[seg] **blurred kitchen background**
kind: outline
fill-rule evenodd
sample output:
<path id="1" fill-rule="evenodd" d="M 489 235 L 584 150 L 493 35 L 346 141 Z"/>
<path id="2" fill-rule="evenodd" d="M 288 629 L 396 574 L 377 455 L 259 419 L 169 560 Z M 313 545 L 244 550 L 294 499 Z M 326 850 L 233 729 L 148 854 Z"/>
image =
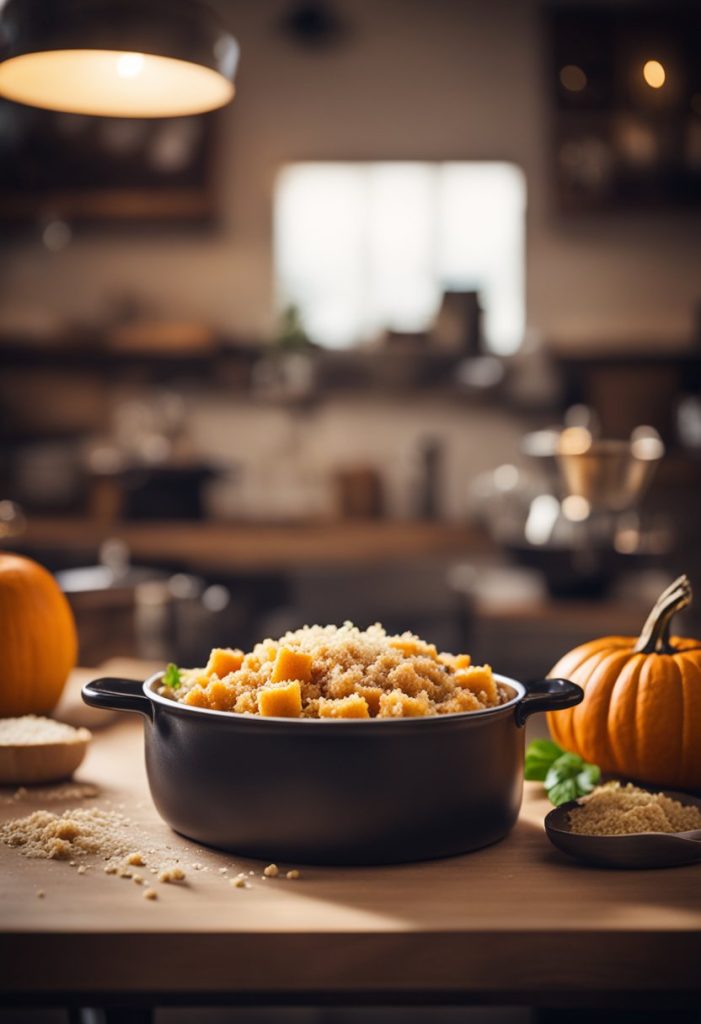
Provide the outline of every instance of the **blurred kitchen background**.
<path id="1" fill-rule="evenodd" d="M 212 114 L 158 121 L 91 118 L 0 104 L 0 544 L 35 557 L 59 574 L 79 619 L 83 665 L 120 654 L 197 664 L 214 643 L 240 647 L 304 622 L 352 620 L 411 630 L 524 678 L 544 673 L 572 644 L 610 632 L 636 633 L 659 590 L 684 570 L 701 591 L 701 13 L 698 3 L 546 3 L 524 0 L 219 0 L 215 5 L 242 45 L 234 104 Z M 692 610 L 682 624 L 700 629 Z"/>

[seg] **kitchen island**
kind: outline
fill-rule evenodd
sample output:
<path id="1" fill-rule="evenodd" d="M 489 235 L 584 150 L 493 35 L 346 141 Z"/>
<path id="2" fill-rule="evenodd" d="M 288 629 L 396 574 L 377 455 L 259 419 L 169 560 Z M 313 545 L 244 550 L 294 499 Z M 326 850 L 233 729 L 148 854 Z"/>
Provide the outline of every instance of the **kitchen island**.
<path id="1" fill-rule="evenodd" d="M 116 1014 L 159 1005 L 193 1005 L 491 1003 L 540 1007 L 694 1006 L 701 995 L 701 865 L 662 871 L 612 872 L 583 868 L 551 848 L 541 826 L 549 806 L 539 784 L 527 783 L 522 814 L 512 834 L 500 844 L 468 855 L 439 861 L 378 868 L 331 868 L 282 865 L 278 878 L 263 878 L 264 864 L 209 850 L 170 832 L 151 804 L 144 773 L 142 726 L 136 716 L 122 714 L 98 728 L 77 779 L 100 789 L 94 798 L 48 802 L 40 795 L 5 788 L 0 797 L 1 820 L 27 815 L 40 806 L 57 813 L 74 806 L 95 806 L 125 814 L 137 832 L 185 867 L 187 879 L 179 885 L 152 883 L 159 897 L 151 902 L 131 880 L 106 875 L 98 859 L 83 874 L 65 861 L 26 859 L 16 849 L 0 846 L 0 994 L 5 1005 L 112 1006 Z M 247 873 L 245 889 L 229 884 L 238 871 Z M 286 879 L 287 868 L 301 867 L 300 879 Z"/>

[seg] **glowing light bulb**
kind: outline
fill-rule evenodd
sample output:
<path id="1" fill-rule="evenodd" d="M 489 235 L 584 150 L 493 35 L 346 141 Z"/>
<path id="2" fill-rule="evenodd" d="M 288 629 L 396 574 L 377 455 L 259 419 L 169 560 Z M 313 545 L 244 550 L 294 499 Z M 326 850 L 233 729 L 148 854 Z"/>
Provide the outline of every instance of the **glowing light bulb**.
<path id="1" fill-rule="evenodd" d="M 144 65 L 144 58 L 142 54 L 136 53 L 124 53 L 117 58 L 117 73 L 122 78 L 136 78 L 141 72 Z"/>
<path id="2" fill-rule="evenodd" d="M 591 511 L 590 503 L 583 496 L 572 494 L 562 500 L 562 512 L 567 519 L 572 522 L 583 522 L 588 519 Z"/>
<path id="3" fill-rule="evenodd" d="M 663 65 L 658 60 L 647 60 L 643 67 L 643 76 L 644 80 L 648 86 L 654 89 L 659 89 L 664 85 L 666 78 L 666 73 Z"/>

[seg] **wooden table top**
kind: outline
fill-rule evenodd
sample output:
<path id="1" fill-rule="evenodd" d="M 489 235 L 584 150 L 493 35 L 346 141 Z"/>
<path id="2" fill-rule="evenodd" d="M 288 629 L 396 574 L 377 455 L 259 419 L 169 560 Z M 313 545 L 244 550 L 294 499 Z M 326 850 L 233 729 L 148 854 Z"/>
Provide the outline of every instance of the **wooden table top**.
<path id="1" fill-rule="evenodd" d="M 13 999 L 51 1000 L 67 993 L 98 999 L 114 992 L 130 998 L 317 1001 L 494 1001 L 537 1005 L 608 1004 L 637 997 L 647 1005 L 663 998 L 666 1005 L 698 999 L 701 981 L 701 866 L 638 872 L 592 870 L 568 860 L 549 845 L 541 825 L 548 806 L 539 785 L 527 782 L 522 816 L 510 837 L 491 848 L 448 860 L 382 868 L 302 868 L 299 880 L 261 878 L 263 864 L 204 849 L 174 834 L 161 822 L 149 798 L 143 764 L 141 722 L 125 714 L 98 730 L 77 779 L 99 786 L 97 798 L 48 803 L 46 796 L 0 791 L 0 818 L 7 820 L 43 807 L 57 812 L 70 807 L 95 805 L 126 814 L 147 860 L 146 880 L 152 880 L 149 867 L 179 858 L 188 875 L 185 885 L 155 884 L 159 898 L 151 903 L 132 881 L 105 874 L 98 860 L 83 875 L 65 861 L 27 860 L 16 849 L 0 846 L 0 992 Z M 233 888 L 228 880 L 239 871 L 254 872 L 246 889 Z"/>

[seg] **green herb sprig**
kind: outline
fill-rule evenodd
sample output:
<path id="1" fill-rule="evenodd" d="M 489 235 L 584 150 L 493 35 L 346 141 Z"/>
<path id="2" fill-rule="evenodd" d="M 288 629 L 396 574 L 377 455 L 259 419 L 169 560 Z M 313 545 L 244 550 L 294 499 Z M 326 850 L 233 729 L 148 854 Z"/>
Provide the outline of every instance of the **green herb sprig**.
<path id="1" fill-rule="evenodd" d="M 590 793 L 599 782 L 601 777 L 600 767 L 586 762 L 580 756 L 563 750 L 559 745 L 550 740 L 534 740 L 528 746 L 525 757 L 525 776 L 527 780 L 542 781 L 551 802 L 556 806 Z"/>
<path id="2" fill-rule="evenodd" d="M 169 663 L 163 675 L 163 683 L 168 687 L 175 690 L 179 688 L 181 684 L 181 671 L 175 663 Z"/>

